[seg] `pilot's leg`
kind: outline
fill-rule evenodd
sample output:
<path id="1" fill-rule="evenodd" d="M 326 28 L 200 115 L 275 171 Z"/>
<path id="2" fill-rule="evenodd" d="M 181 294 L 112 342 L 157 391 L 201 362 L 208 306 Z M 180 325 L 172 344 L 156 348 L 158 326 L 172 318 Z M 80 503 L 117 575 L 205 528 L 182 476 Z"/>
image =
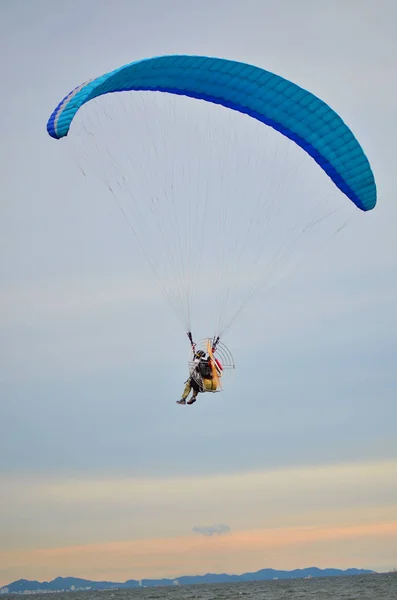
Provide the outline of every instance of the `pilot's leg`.
<path id="1" fill-rule="evenodd" d="M 189 379 L 186 383 L 181 399 L 176 402 L 179 404 L 186 404 L 186 399 L 188 396 L 191 390 L 191 379 Z"/>

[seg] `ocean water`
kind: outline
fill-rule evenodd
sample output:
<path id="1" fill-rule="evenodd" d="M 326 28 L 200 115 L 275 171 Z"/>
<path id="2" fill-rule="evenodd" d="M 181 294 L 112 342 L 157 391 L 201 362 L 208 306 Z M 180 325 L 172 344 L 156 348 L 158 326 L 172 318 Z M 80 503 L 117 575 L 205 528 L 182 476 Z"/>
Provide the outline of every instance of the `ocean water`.
<path id="1" fill-rule="evenodd" d="M 50 594 L 38 594 L 33 597 L 38 600 L 38 596 L 46 600 L 54 597 L 58 600 L 147 600 L 151 599 L 178 600 L 397 600 L 397 573 L 357 576 L 286 580 L 223 584 L 204 584 L 187 586 L 153 587 L 122 590 L 109 590 L 97 592 L 77 592 Z"/>

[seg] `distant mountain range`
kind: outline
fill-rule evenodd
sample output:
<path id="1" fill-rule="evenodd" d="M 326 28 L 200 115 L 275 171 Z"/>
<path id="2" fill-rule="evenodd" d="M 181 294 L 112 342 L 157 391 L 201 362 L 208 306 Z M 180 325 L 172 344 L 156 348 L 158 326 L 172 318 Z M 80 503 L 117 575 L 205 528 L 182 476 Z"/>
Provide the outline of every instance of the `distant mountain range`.
<path id="1" fill-rule="evenodd" d="M 286 579 L 339 576 L 347 576 L 369 574 L 376 572 L 364 569 L 349 569 L 345 570 L 333 569 L 320 569 L 316 567 L 286 571 L 270 569 L 263 569 L 255 572 L 238 575 L 220 574 L 208 574 L 200 576 L 182 576 L 175 579 L 156 579 L 128 580 L 124 582 L 94 581 L 71 577 L 58 577 L 48 582 L 31 581 L 23 579 L 19 579 L 0 589 L 0 594 L 11 593 L 33 593 L 57 591 L 96 590 L 161 586 L 184 585 L 211 583 L 224 583 L 281 579 Z"/>

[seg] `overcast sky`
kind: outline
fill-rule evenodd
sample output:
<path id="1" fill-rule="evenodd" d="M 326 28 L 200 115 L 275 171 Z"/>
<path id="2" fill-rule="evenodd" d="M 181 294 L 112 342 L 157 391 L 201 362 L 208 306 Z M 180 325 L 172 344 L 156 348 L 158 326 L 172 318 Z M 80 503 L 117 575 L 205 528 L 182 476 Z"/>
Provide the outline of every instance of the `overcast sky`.
<path id="1" fill-rule="evenodd" d="M 397 7 L 391 0 L 3 0 L 0 6 L 2 93 L 0 97 L 0 171 L 2 184 L 0 239 L 0 585 L 21 577 L 47 579 L 57 575 L 123 580 L 128 578 L 174 576 L 212 571 L 242 572 L 267 567 L 366 567 L 384 571 L 397 565 L 397 205 L 395 201 L 395 99 L 397 93 Z M 58 143 L 45 132 L 47 119 L 63 96 L 80 83 L 134 60 L 174 52 L 225 57 L 258 65 L 292 80 L 327 101 L 348 123 L 364 148 L 376 177 L 379 204 L 369 214 L 352 209 L 315 163 L 294 146 L 287 154 L 312 198 L 327 196 L 345 211 L 350 223 L 326 244 L 315 244 L 301 266 L 268 292 L 258 294 L 226 335 L 238 368 L 223 394 L 203 395 L 193 407 L 177 406 L 187 371 L 187 339 L 106 187 L 98 179 L 83 176 L 79 167 L 84 163 L 73 133 Z M 198 135 L 197 147 L 188 150 L 207 157 L 208 168 L 196 173 L 197 200 L 212 159 L 202 141 L 200 119 L 214 118 L 213 149 L 221 154 L 231 149 L 230 136 L 236 132 L 233 160 L 253 171 L 231 169 L 226 159 L 225 183 L 245 189 L 247 203 L 272 175 L 285 183 L 274 147 L 284 149 L 288 143 L 269 133 L 261 148 L 263 125 L 218 107 L 199 108 L 197 101 L 172 102 L 193 117 L 190 135 Z M 140 185 L 149 182 L 161 194 L 163 183 L 161 169 L 145 179 L 149 153 L 134 154 Z M 213 274 L 200 283 L 197 304 L 211 297 Z M 231 201 L 230 238 L 238 231 L 240 205 Z M 177 145 L 185 124 L 178 123 L 173 146 L 166 137 L 171 152 L 185 153 L 186 146 Z M 216 536 L 201 535 L 199 529 L 224 524 L 231 530 Z M 145 148 L 144 129 L 125 136 Z M 84 157 L 89 166 L 102 170 L 94 155 Z M 235 289 L 245 286 L 245 266 Z M 201 312 L 197 335 L 208 335 L 202 328 Z"/>

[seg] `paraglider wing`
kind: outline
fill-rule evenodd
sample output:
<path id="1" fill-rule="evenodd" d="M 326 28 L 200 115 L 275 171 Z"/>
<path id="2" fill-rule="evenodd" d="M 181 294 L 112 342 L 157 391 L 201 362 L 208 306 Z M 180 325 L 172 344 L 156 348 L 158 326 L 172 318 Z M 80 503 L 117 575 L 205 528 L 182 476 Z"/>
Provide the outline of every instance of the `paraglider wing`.
<path id="1" fill-rule="evenodd" d="M 140 60 L 129 64 L 78 86 L 62 100 L 52 114 L 47 124 L 47 131 L 51 137 L 58 139 L 67 135 L 74 116 L 83 104 L 103 94 L 126 91 L 157 91 L 186 96 L 222 105 L 230 109 L 244 113 L 270 126 L 296 143 L 313 158 L 345 195 L 362 211 L 372 210 L 376 203 L 376 186 L 370 165 L 360 145 L 351 131 L 335 111 L 319 98 L 290 81 L 258 67 L 225 59 L 196 56 L 171 55 Z"/>

